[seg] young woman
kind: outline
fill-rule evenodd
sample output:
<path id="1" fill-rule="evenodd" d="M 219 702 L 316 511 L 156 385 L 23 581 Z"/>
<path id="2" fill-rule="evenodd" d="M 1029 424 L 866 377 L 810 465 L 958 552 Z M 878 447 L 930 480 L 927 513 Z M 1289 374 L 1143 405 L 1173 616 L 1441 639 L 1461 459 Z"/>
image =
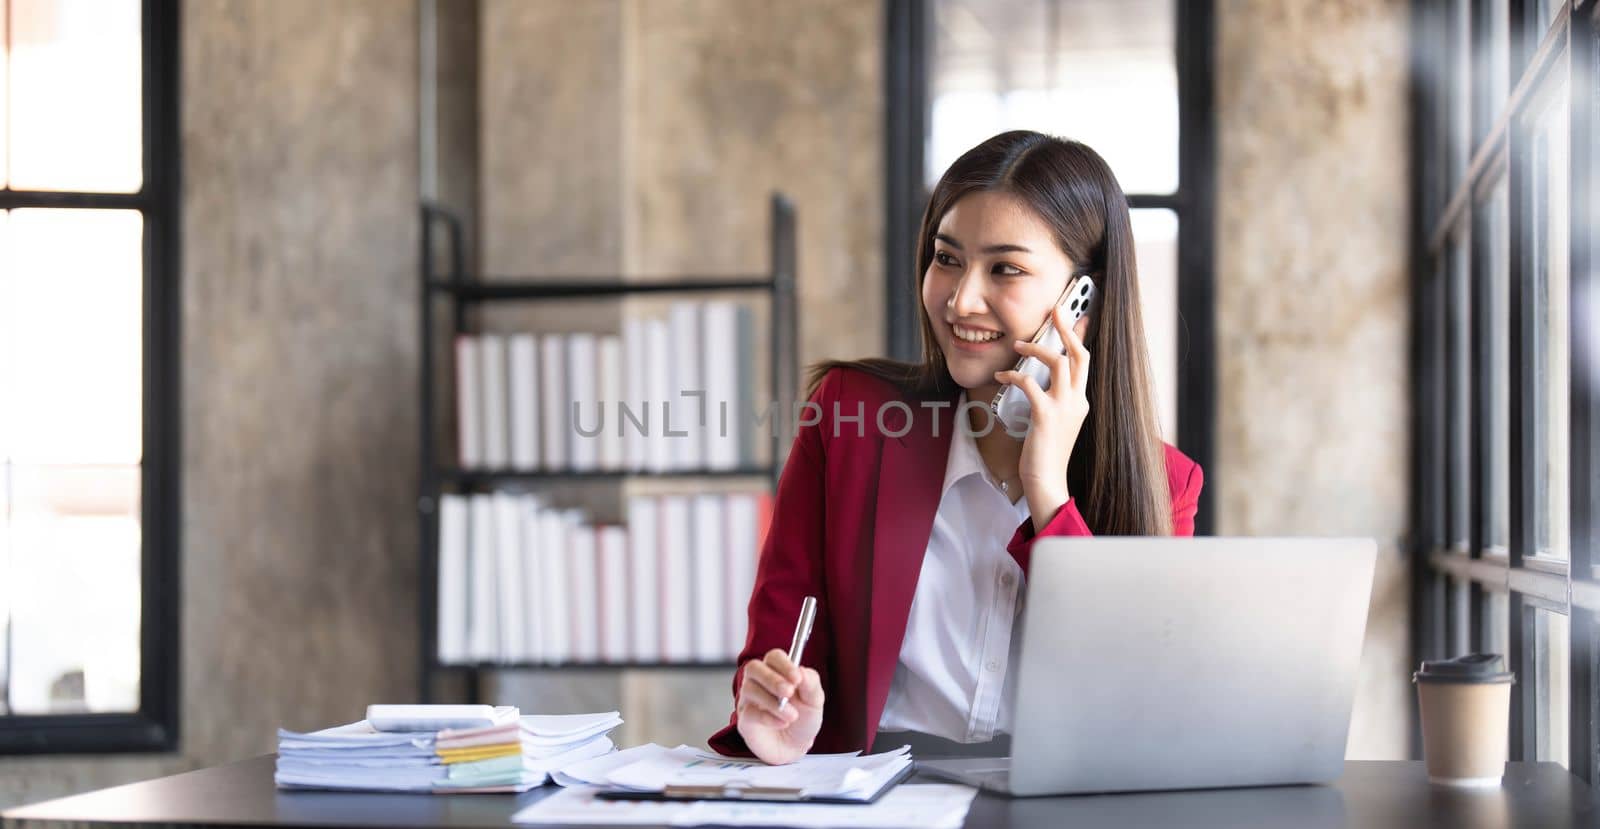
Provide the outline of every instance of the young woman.
<path id="1" fill-rule="evenodd" d="M 1009 702 L 1017 621 L 1033 540 L 1047 535 L 1191 535 L 1202 476 L 1197 465 L 1161 440 L 1155 412 L 1126 199 L 1105 161 L 1083 144 L 1016 130 L 989 139 L 960 157 L 937 184 L 922 221 L 917 258 L 923 354 L 918 364 L 879 359 L 827 362 L 812 368 L 809 399 L 819 417 L 803 417 L 782 475 L 749 609 L 749 633 L 734 680 L 735 712 L 709 743 L 718 751 L 785 764 L 807 753 L 880 749 L 908 742 L 924 753 L 1005 753 L 1011 729 Z M 1032 426 L 1015 436 L 989 417 L 987 404 L 1004 384 L 1017 384 L 1032 404 Z M 1073 325 L 1056 303 L 1074 275 L 1089 274 L 1100 293 L 1090 314 Z M 819 599 L 813 632 L 798 667 L 785 656 L 803 598 Z M 1049 390 L 1010 370 L 1019 356 L 1032 354 L 1050 367 Z M 1053 353 L 1028 341 L 1046 320 L 1061 333 L 1065 353 Z"/>

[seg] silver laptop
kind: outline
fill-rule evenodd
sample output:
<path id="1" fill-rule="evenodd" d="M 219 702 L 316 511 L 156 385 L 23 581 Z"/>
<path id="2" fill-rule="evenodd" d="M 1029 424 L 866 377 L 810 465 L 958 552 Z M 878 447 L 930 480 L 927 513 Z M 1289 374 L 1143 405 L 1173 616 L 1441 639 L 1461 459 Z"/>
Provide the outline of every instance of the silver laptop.
<path id="1" fill-rule="evenodd" d="M 1372 539 L 1166 538 L 1047 538 L 1033 546 L 1016 678 L 1011 758 L 918 761 L 917 770 L 1014 796 L 1330 782 L 1341 774 L 1376 556 Z"/>

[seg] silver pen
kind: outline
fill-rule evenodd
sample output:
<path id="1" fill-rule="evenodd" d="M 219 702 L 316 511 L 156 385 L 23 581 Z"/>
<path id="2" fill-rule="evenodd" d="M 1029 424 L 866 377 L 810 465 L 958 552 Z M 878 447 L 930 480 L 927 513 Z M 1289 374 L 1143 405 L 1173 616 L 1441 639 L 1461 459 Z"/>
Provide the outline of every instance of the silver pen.
<path id="1" fill-rule="evenodd" d="M 804 648 L 812 630 L 816 609 L 817 599 L 812 596 L 806 596 L 803 601 L 788 654 L 789 660 L 798 667 Z M 780 697 L 779 712 L 783 711 L 787 705 L 788 696 Z"/>

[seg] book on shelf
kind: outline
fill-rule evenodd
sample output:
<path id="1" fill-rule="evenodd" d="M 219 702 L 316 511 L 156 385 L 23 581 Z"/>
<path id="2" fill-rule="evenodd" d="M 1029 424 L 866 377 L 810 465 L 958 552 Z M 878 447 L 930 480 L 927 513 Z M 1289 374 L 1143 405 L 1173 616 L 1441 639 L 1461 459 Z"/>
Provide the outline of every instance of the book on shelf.
<path id="1" fill-rule="evenodd" d="M 495 613 L 497 595 L 494 580 L 494 551 L 493 510 L 491 500 L 486 496 L 474 496 L 469 501 L 469 570 L 471 577 L 468 605 L 470 609 L 469 650 L 470 658 L 475 661 L 492 661 L 498 653 L 498 620 Z"/>
<path id="2" fill-rule="evenodd" d="M 659 556 L 658 499 L 647 496 L 631 496 L 627 504 L 628 566 L 630 577 L 630 603 L 632 610 L 629 642 L 633 656 L 642 663 L 660 661 L 662 629 L 659 623 L 658 570 Z"/>
<path id="3" fill-rule="evenodd" d="M 471 648 L 467 635 L 470 625 L 468 617 L 469 564 L 468 560 L 470 540 L 467 495 L 444 494 L 439 500 L 438 515 L 439 528 L 436 621 L 438 655 L 442 662 L 455 663 L 468 661 Z"/>
<path id="4" fill-rule="evenodd" d="M 690 593 L 692 605 L 693 653 L 697 661 L 712 662 L 724 657 L 725 636 L 723 632 L 724 606 L 729 596 L 723 586 L 730 558 L 724 531 L 724 497 L 710 494 L 698 494 L 691 498 L 691 531 L 690 538 L 692 585 Z"/>
<path id="5" fill-rule="evenodd" d="M 732 659 L 743 645 L 746 611 L 760 545 L 761 516 L 768 494 L 635 495 L 626 500 L 626 523 L 594 523 L 581 510 L 552 506 L 542 495 L 498 492 L 441 496 L 438 526 L 437 657 L 440 663 L 565 664 L 717 662 Z"/>
<path id="6" fill-rule="evenodd" d="M 633 471 L 642 471 L 648 468 L 648 451 L 646 443 L 650 422 L 648 406 L 649 385 L 646 373 L 649 363 L 646 339 L 645 320 L 630 315 L 623 320 L 622 341 L 623 358 L 622 371 L 623 390 L 621 399 L 624 405 L 618 412 L 617 424 L 622 433 L 623 453 L 623 468 Z"/>
<path id="7" fill-rule="evenodd" d="M 644 335 L 647 352 L 645 368 L 646 376 L 647 405 L 652 419 L 648 426 L 646 441 L 646 468 L 653 472 L 665 472 L 673 467 L 671 448 L 664 434 L 667 428 L 667 407 L 669 399 L 673 394 L 673 376 L 671 372 L 670 345 L 671 340 L 666 321 L 652 317 L 644 322 Z"/>
<path id="8" fill-rule="evenodd" d="M 482 394 L 481 418 L 482 424 L 482 465 L 491 469 L 508 468 L 510 460 L 509 447 L 506 358 L 504 337 L 492 335 L 480 335 L 478 347 L 482 378 L 480 386 Z"/>
<path id="9" fill-rule="evenodd" d="M 670 336 L 671 378 L 670 396 L 666 399 L 667 415 L 662 433 L 669 443 L 673 469 L 689 469 L 705 465 L 707 409 L 703 374 L 701 302 L 674 301 L 667 312 Z"/>
<path id="10" fill-rule="evenodd" d="M 507 338 L 510 445 L 510 459 L 512 468 L 528 470 L 538 469 L 540 465 L 539 402 L 538 393 L 539 375 L 536 337 L 530 334 L 516 334 Z"/>
<path id="11" fill-rule="evenodd" d="M 565 513 L 568 524 L 568 547 L 570 551 L 571 589 L 570 615 L 573 623 L 572 658 L 575 662 L 592 664 L 599 661 L 599 644 L 600 606 L 598 568 L 594 528 L 583 523 L 583 514 L 577 510 L 569 510 Z"/>
<path id="12" fill-rule="evenodd" d="M 518 613 L 522 605 L 520 600 L 523 583 L 521 551 L 523 547 L 519 517 L 519 504 L 515 496 L 507 493 L 495 493 L 490 496 L 494 525 L 494 552 L 497 613 L 497 628 L 500 632 L 497 654 L 499 660 L 505 662 L 517 661 L 526 658 L 523 638 L 525 624 Z"/>
<path id="13" fill-rule="evenodd" d="M 458 454 L 462 465 L 469 468 L 483 465 L 481 409 L 482 405 L 481 378 L 478 355 L 479 337 L 460 334 L 454 340 L 455 370 L 455 383 Z"/>
<path id="14" fill-rule="evenodd" d="M 599 437 L 599 468 L 606 471 L 619 471 L 624 469 L 623 456 L 623 429 L 625 424 L 621 422 L 621 405 L 625 400 L 624 356 L 622 338 L 614 334 L 598 337 L 598 391 L 597 404 L 601 429 Z"/>
<path id="15" fill-rule="evenodd" d="M 603 525 L 596 528 L 597 559 L 599 566 L 599 602 L 600 634 L 599 661 L 611 663 L 624 662 L 628 659 L 629 617 L 628 539 L 626 529 L 618 525 Z"/>
<path id="16" fill-rule="evenodd" d="M 658 553 L 660 557 L 658 604 L 659 619 L 662 632 L 662 658 L 668 662 L 687 662 L 693 659 L 691 590 L 692 586 L 690 547 L 692 543 L 690 506 L 688 496 L 668 495 L 660 498 L 658 505 Z"/>
<path id="17" fill-rule="evenodd" d="M 582 472 L 595 471 L 599 465 L 599 436 L 595 426 L 599 413 L 600 404 L 596 379 L 598 371 L 597 342 L 595 335 L 587 333 L 568 334 L 566 339 L 567 365 L 567 396 L 561 401 L 570 425 L 566 431 L 566 443 L 570 450 L 568 462 L 572 470 Z"/>
<path id="18" fill-rule="evenodd" d="M 542 455 L 547 470 L 560 470 L 569 468 L 568 444 L 570 431 L 567 425 L 566 406 L 571 397 L 567 375 L 566 338 L 559 334 L 546 334 L 540 340 L 540 386 Z"/>

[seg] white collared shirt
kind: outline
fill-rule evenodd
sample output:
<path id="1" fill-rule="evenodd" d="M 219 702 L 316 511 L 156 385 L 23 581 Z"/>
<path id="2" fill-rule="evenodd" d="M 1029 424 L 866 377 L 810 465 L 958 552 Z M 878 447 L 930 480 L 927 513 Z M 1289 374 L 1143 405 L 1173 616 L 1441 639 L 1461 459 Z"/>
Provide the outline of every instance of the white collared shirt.
<path id="1" fill-rule="evenodd" d="M 1010 733 L 1012 719 L 1010 686 L 1015 652 L 1013 630 L 1020 613 L 1025 573 L 1005 549 L 1019 523 L 1031 517 L 1025 497 L 1013 504 L 988 473 L 971 432 L 962 422 L 964 391 L 957 405 L 941 498 L 920 572 L 898 661 L 879 726 L 883 730 L 912 730 L 966 743 L 990 741 L 999 732 Z"/>

